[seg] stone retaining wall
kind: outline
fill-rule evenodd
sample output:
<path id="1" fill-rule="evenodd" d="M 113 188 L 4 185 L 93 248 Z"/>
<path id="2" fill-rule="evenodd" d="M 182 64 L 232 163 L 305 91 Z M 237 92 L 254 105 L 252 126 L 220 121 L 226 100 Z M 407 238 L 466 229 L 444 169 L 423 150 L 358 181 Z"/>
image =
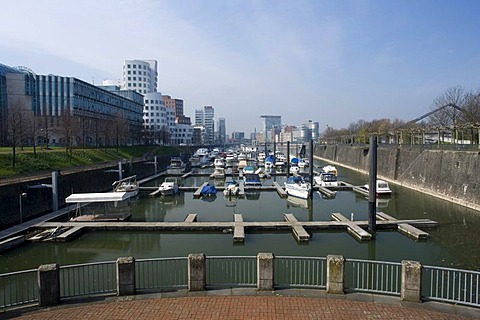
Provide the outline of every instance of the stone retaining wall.
<path id="1" fill-rule="evenodd" d="M 473 209 L 480 210 L 480 152 L 474 151 L 459 151 L 430 149 L 420 146 L 386 146 L 378 145 L 377 166 L 378 177 L 400 185 L 432 195 Z M 342 166 L 361 172 L 368 173 L 368 146 L 342 145 L 318 145 L 315 150 L 315 157 Z"/>

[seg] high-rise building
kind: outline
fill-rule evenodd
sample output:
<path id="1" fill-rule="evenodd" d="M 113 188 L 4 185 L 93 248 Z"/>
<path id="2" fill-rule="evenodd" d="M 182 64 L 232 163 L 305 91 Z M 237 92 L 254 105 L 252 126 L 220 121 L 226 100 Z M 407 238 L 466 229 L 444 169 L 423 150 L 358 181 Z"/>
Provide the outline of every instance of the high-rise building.
<path id="1" fill-rule="evenodd" d="M 157 90 L 157 83 L 158 79 L 157 66 L 157 60 L 125 60 L 123 67 L 123 78 L 122 85 L 123 89 L 133 90 L 139 93 L 144 94 L 158 91 Z"/>
<path id="2" fill-rule="evenodd" d="M 149 143 L 162 144 L 169 141 L 170 131 L 167 114 L 167 111 L 160 92 L 145 93 L 144 100 L 143 117 L 144 139 Z"/>
<path id="3" fill-rule="evenodd" d="M 312 122 L 312 120 L 308 120 L 308 121 L 303 122 L 301 126 L 301 138 L 303 142 L 309 141 L 313 139 L 315 142 L 319 137 L 319 123 L 317 122 Z"/>
<path id="4" fill-rule="evenodd" d="M 195 120 L 194 124 L 197 126 L 204 126 L 204 113 L 203 109 L 196 109 L 195 112 L 195 116 L 194 120 Z"/>
<path id="5" fill-rule="evenodd" d="M 214 121 L 214 108 L 211 106 L 204 106 L 204 123 L 206 138 L 206 143 L 208 144 L 212 144 L 215 142 L 214 139 L 215 126 Z"/>
<path id="6" fill-rule="evenodd" d="M 218 121 L 218 143 L 222 144 L 225 143 L 226 143 L 226 136 L 227 138 L 226 131 L 226 123 L 225 118 L 219 118 Z"/>
<path id="7" fill-rule="evenodd" d="M 279 131 L 281 127 L 281 116 L 263 115 L 260 117 L 264 119 L 263 128 L 264 133 L 266 142 L 272 141 L 275 137 L 275 133 L 279 132 Z"/>
<path id="8" fill-rule="evenodd" d="M 201 126 L 204 128 L 203 133 L 203 140 L 202 138 L 204 144 L 214 144 L 214 128 L 215 130 L 214 121 L 214 108 L 211 106 L 204 106 L 203 109 L 195 109 L 195 126 L 197 127 Z"/>

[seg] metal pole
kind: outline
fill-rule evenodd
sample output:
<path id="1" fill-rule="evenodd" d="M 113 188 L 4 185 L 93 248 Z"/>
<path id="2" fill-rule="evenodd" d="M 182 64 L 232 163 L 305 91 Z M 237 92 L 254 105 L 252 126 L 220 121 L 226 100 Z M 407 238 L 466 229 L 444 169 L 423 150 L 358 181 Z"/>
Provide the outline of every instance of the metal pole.
<path id="1" fill-rule="evenodd" d="M 52 196 L 53 210 L 54 212 L 58 211 L 58 171 L 53 171 L 52 174 Z"/>
<path id="2" fill-rule="evenodd" d="M 123 179 L 122 168 L 122 163 L 121 160 L 118 164 L 119 180 L 122 180 Z"/>
<path id="3" fill-rule="evenodd" d="M 369 187 L 368 218 L 368 228 L 370 232 L 375 232 L 376 228 L 376 194 L 377 160 L 377 137 L 370 137 L 369 160 Z"/>
<path id="4" fill-rule="evenodd" d="M 20 194 L 19 197 L 19 203 L 20 219 L 20 223 L 21 225 L 23 221 L 23 217 L 22 202 L 22 198 L 23 194 Z"/>
<path id="5" fill-rule="evenodd" d="M 157 174 L 157 156 L 154 156 L 154 160 L 155 174 Z"/>
<path id="6" fill-rule="evenodd" d="M 290 164 L 290 141 L 287 141 L 287 180 L 289 176 Z"/>
<path id="7" fill-rule="evenodd" d="M 309 164 L 309 180 L 311 185 L 310 196 L 309 194 L 310 199 L 313 199 L 313 160 L 313 140 L 314 139 L 310 140 L 310 145 Z"/>

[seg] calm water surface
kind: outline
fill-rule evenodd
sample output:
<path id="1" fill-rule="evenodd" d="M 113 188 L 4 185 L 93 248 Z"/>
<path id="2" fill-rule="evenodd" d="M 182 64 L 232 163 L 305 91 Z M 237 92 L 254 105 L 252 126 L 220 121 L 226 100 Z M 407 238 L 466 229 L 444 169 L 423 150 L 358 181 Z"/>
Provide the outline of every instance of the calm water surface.
<path id="1" fill-rule="evenodd" d="M 298 244 L 290 232 L 247 232 L 244 244 L 234 244 L 230 233 L 182 233 L 114 231 L 90 232 L 73 241 L 65 243 L 30 243 L 0 255 L 0 273 L 35 268 L 41 264 L 57 262 L 61 265 L 99 261 L 112 261 L 124 256 L 133 256 L 137 259 L 160 257 L 175 257 L 201 252 L 207 255 L 255 255 L 259 252 L 271 252 L 276 255 L 325 256 L 329 254 L 341 254 L 347 258 L 370 259 L 386 261 L 417 260 L 424 264 L 479 270 L 480 266 L 480 213 L 391 184 L 394 194 L 388 201 L 381 202 L 378 209 L 400 219 L 431 219 L 440 223 L 437 228 L 424 230 L 430 233 L 430 238 L 425 241 L 417 242 L 393 230 L 377 232 L 375 241 L 358 242 L 345 231 L 323 231 L 313 232 L 309 244 Z M 221 193 L 211 202 L 193 198 L 193 192 L 186 192 L 174 197 L 165 198 L 142 196 L 132 206 L 132 221 L 182 221 L 190 213 L 196 213 L 198 221 L 233 221 L 233 213 L 242 213 L 244 221 L 283 221 L 283 213 L 293 213 L 299 221 L 330 221 L 332 212 L 339 212 L 348 217 L 353 213 L 356 220 L 367 220 L 368 201 L 366 197 L 358 195 L 350 191 L 339 191 L 334 199 L 324 199 L 316 192 L 311 203 L 281 199 L 274 190 L 247 194 L 246 198 L 228 202 Z M 339 167 L 339 179 L 356 185 L 365 184 L 368 180 L 367 176 Z M 184 186 L 200 186 L 207 177 L 191 177 L 182 182 Z M 283 185 L 286 177 L 275 177 L 276 181 Z M 153 181 L 150 185 L 159 185 L 162 181 Z M 271 180 L 265 180 L 263 185 L 271 185 Z M 315 165 L 324 165 L 320 161 Z"/>

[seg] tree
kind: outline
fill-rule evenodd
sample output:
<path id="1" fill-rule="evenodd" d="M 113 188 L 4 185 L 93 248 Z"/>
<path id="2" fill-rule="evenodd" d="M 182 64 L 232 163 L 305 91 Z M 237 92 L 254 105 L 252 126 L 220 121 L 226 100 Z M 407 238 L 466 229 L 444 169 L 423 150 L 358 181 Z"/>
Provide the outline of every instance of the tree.
<path id="1" fill-rule="evenodd" d="M 463 107 L 465 100 L 465 93 L 463 89 L 459 86 L 455 86 L 448 89 L 441 95 L 434 99 L 433 105 L 431 107 L 432 110 L 435 110 L 439 108 L 444 107 L 444 108 L 437 111 L 430 115 L 429 119 L 429 123 L 434 126 L 441 127 L 447 127 L 451 126 L 455 127 L 459 119 L 459 115 L 460 111 L 455 107 Z"/>
<path id="2" fill-rule="evenodd" d="M 12 147 L 12 154 L 13 152 L 12 161 L 12 167 L 16 167 L 16 148 L 19 144 L 23 146 L 23 141 L 26 135 L 26 129 L 24 103 L 19 99 L 13 99 L 9 104 L 7 116 L 8 138 Z"/>
<path id="3" fill-rule="evenodd" d="M 70 157 L 72 156 L 73 146 L 75 138 L 75 133 L 77 125 L 78 127 L 78 122 L 73 115 L 71 110 L 67 107 L 62 110 L 60 116 L 60 129 L 62 133 L 63 138 L 63 142 L 65 146 L 66 150 L 66 154 Z"/>

